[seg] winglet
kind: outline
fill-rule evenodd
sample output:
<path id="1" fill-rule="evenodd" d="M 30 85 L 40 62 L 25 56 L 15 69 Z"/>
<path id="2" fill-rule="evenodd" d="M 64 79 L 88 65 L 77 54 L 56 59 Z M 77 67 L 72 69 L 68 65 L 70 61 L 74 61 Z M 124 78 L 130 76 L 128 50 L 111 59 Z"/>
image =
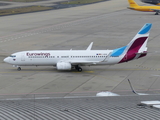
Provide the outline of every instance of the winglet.
<path id="1" fill-rule="evenodd" d="M 129 84 L 131 88 L 132 92 L 138 95 L 138 94 L 134 89 L 129 79 L 128 80 Z"/>
<path id="2" fill-rule="evenodd" d="M 92 41 L 86 50 L 91 50 L 93 43 Z"/>
<path id="3" fill-rule="evenodd" d="M 133 93 L 139 95 L 148 95 L 150 94 L 141 93 L 137 93 L 134 89 L 129 79 L 128 80 L 128 81 Z"/>

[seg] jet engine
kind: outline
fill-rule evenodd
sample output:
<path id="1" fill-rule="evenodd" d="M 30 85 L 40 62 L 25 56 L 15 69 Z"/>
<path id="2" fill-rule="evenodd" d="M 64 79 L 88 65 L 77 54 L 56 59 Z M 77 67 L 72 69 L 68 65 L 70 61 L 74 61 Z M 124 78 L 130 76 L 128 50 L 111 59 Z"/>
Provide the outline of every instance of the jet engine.
<path id="1" fill-rule="evenodd" d="M 56 66 L 57 68 L 57 70 L 71 70 L 71 66 L 72 67 L 70 63 L 66 62 L 58 62 Z"/>

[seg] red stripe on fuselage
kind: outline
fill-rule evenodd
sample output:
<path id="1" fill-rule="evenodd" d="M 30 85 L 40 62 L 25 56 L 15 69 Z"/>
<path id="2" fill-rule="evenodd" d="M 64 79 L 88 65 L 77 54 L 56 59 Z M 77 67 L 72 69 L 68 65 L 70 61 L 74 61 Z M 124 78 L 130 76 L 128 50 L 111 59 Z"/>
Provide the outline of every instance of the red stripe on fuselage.
<path id="1" fill-rule="evenodd" d="M 126 62 L 131 60 L 135 58 L 136 54 L 141 47 L 144 43 L 148 37 L 142 37 L 137 39 L 136 39 L 129 49 L 126 54 L 123 58 L 119 63 Z"/>

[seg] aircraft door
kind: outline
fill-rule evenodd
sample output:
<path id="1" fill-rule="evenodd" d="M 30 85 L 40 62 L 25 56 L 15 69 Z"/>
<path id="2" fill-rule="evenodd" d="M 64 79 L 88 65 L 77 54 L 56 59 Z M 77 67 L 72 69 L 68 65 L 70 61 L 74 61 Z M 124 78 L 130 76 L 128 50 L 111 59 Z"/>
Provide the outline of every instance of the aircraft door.
<path id="1" fill-rule="evenodd" d="M 22 53 L 21 56 L 21 61 L 25 61 L 25 53 Z"/>

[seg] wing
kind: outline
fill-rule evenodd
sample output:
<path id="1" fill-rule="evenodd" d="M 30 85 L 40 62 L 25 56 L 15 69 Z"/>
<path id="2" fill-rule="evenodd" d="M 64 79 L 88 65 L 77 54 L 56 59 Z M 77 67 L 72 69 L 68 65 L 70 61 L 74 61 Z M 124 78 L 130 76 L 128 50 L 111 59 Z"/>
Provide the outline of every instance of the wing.
<path id="1" fill-rule="evenodd" d="M 92 61 L 78 60 L 72 60 L 69 62 L 73 65 L 78 65 L 76 64 L 84 66 L 87 65 L 95 65 L 99 63 L 108 61 L 109 58 L 112 52 L 111 52 L 107 55 L 109 56 L 107 56 L 101 61 Z"/>
<path id="2" fill-rule="evenodd" d="M 134 10 L 135 8 L 132 7 L 128 7 L 126 8 Z"/>
<path id="3" fill-rule="evenodd" d="M 91 50 L 93 43 L 92 41 L 86 50 Z"/>
<path id="4" fill-rule="evenodd" d="M 76 64 L 84 66 L 87 65 L 97 65 L 95 64 L 102 62 L 100 61 L 85 61 L 73 60 L 75 61 L 71 61 L 69 62 L 73 65 L 78 65 Z"/>
<path id="5" fill-rule="evenodd" d="M 160 13 L 160 9 L 149 9 L 155 12 Z"/>

